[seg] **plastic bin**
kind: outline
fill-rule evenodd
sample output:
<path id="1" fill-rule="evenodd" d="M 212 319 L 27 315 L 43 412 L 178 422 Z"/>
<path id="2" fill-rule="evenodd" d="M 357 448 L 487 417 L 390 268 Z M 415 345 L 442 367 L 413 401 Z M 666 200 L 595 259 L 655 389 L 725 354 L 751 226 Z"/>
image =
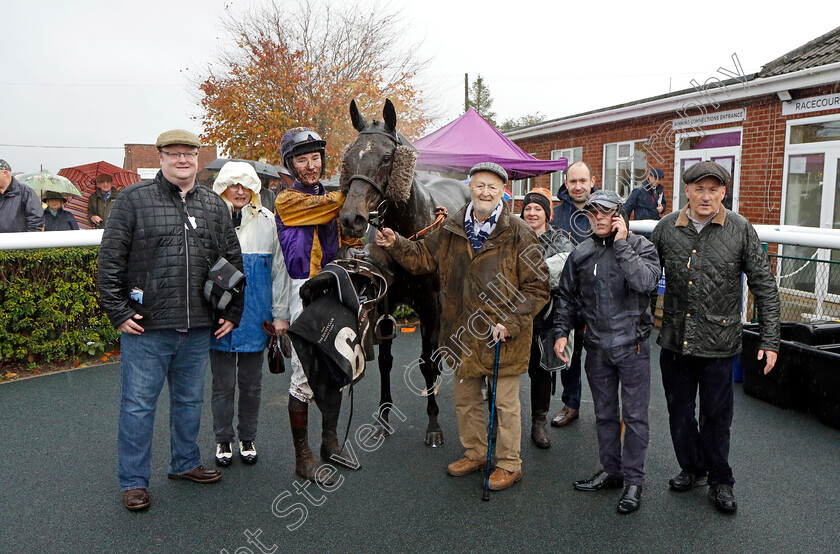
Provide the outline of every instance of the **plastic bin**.
<path id="1" fill-rule="evenodd" d="M 804 409 L 809 406 L 808 365 L 802 363 L 801 349 L 805 346 L 790 339 L 794 337 L 808 338 L 809 329 L 804 329 L 797 323 L 781 323 L 781 343 L 777 363 L 771 372 L 765 375 L 763 371 L 765 362 L 757 360 L 759 340 L 758 324 L 745 325 L 743 332 L 743 346 L 739 361 L 743 371 L 743 389 L 745 393 L 785 409 Z"/>
<path id="2" fill-rule="evenodd" d="M 815 411 L 822 422 L 832 427 L 840 429 L 840 344 L 826 346 L 804 347 L 802 351 L 802 363 L 809 366 L 809 375 L 808 384 Z"/>

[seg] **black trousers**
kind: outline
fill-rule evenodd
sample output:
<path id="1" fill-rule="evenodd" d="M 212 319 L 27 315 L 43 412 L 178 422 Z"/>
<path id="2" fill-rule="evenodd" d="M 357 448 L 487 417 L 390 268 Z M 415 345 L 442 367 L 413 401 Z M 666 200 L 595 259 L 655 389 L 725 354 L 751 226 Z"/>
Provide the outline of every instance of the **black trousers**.
<path id="1" fill-rule="evenodd" d="M 708 475 L 709 484 L 734 484 L 733 474 L 728 460 L 730 445 L 730 430 L 733 417 L 734 402 L 733 381 L 733 365 L 735 357 L 719 358 L 704 358 L 684 355 L 662 348 L 660 358 L 660 365 L 669 414 L 670 430 L 676 456 L 681 469 L 699 476 Z M 695 413 L 696 399 L 699 389 L 699 425 Z"/>

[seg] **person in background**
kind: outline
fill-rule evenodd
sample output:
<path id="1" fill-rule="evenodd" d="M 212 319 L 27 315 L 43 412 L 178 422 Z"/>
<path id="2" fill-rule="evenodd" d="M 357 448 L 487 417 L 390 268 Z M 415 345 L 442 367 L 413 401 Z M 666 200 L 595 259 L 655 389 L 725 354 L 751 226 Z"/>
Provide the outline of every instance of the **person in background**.
<path id="1" fill-rule="evenodd" d="M 113 179 L 110 175 L 104 174 L 98 176 L 95 180 L 96 189 L 91 195 L 88 200 L 87 209 L 87 216 L 88 220 L 95 229 L 103 229 L 106 221 L 119 194 L 119 190 L 113 188 Z"/>
<path id="2" fill-rule="evenodd" d="M 62 194 L 52 191 L 46 191 L 44 196 L 47 206 L 43 213 L 44 223 L 45 221 L 44 231 L 53 231 L 80 230 L 73 214 L 63 209 L 64 204 L 67 202 L 67 198 Z"/>
<path id="3" fill-rule="evenodd" d="M 0 158 L 0 233 L 11 232 L 29 232 L 42 231 L 44 226 L 43 207 L 37 194 L 34 190 L 18 181 L 11 173 L 11 167 L 7 161 Z"/>
<path id="4" fill-rule="evenodd" d="M 592 192 L 597 189 L 590 165 L 583 161 L 577 161 L 570 165 L 566 171 L 564 184 L 558 192 L 558 205 L 554 207 L 551 225 L 556 227 L 567 233 L 573 245 L 576 246 L 588 239 L 592 233 L 589 219 L 583 206 Z M 567 369 L 561 372 L 561 380 L 563 388 L 561 397 L 565 405 L 551 420 L 551 426 L 562 428 L 579 418 L 582 388 L 581 374 L 583 350 L 582 340 L 573 340 L 569 336 L 569 342 L 573 344 L 573 355 Z M 579 320 L 575 325 L 575 336 L 582 337 L 583 323 Z"/>
<path id="5" fill-rule="evenodd" d="M 659 220 L 667 207 L 667 203 L 664 194 L 663 186 L 660 181 L 664 178 L 664 173 L 662 169 L 658 168 L 651 168 L 648 174 L 648 178 L 643 181 L 641 186 L 634 189 L 628 197 L 625 203 L 625 209 L 631 220 Z"/>
<path id="6" fill-rule="evenodd" d="M 555 381 L 556 371 L 549 372 L 541 364 L 543 353 L 542 343 L 547 350 L 546 354 L 553 355 L 553 335 L 546 342 L 543 337 L 551 334 L 551 324 L 552 300 L 534 317 L 533 334 L 528 371 L 531 382 L 531 439 L 538 448 L 548 448 L 552 445 L 546 430 L 546 424 L 552 392 L 556 385 Z M 551 292 L 555 293 L 559 284 L 560 275 L 573 246 L 563 232 L 549 224 L 552 212 L 550 191 L 542 188 L 534 188 L 523 199 L 521 217 L 537 234 L 549 275 Z M 566 356 L 571 357 L 571 339 L 567 346 Z M 558 367 L 562 364 L 554 362 L 553 367 Z"/>

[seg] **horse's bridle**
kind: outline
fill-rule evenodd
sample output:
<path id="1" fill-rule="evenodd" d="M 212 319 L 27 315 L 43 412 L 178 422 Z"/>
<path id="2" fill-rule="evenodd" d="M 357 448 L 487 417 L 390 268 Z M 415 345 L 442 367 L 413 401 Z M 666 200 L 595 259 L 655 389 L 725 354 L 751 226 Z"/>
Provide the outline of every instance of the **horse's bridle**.
<path id="1" fill-rule="evenodd" d="M 348 183 L 354 180 L 360 180 L 366 183 L 375 189 L 383 198 L 387 198 L 383 185 L 375 182 L 365 175 L 359 174 L 354 174 L 349 178 Z M 398 137 L 383 130 L 376 127 L 369 127 L 359 133 L 359 135 L 368 134 L 375 134 L 387 137 L 394 142 L 397 146 L 400 145 L 400 141 Z"/>

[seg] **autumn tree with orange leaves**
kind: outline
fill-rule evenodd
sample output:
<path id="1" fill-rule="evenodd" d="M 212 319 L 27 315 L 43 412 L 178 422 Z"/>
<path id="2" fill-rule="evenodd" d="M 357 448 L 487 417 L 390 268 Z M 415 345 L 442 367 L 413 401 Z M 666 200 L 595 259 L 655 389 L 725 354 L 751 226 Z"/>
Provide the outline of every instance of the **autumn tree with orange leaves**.
<path id="1" fill-rule="evenodd" d="M 336 9 L 312 0 L 302 0 L 296 5 L 286 2 L 285 7 L 275 0 L 260 8 L 224 16 L 220 24 L 236 45 L 222 54 L 197 83 L 204 115 L 199 118 L 204 128 L 203 141 L 219 146 L 230 157 L 265 161 L 281 165 L 280 143 L 283 133 L 292 126 L 312 127 L 327 140 L 328 172 L 336 171 L 340 152 L 356 137 L 349 116 L 349 103 L 354 98 L 363 113 L 379 114 L 386 97 L 391 99 L 397 109 L 400 131 L 410 139 L 420 137 L 428 123 L 417 83 L 417 74 L 427 63 L 416 58 L 416 45 L 404 46 L 403 27 L 397 15 L 375 5 L 363 11 L 351 7 Z"/>

